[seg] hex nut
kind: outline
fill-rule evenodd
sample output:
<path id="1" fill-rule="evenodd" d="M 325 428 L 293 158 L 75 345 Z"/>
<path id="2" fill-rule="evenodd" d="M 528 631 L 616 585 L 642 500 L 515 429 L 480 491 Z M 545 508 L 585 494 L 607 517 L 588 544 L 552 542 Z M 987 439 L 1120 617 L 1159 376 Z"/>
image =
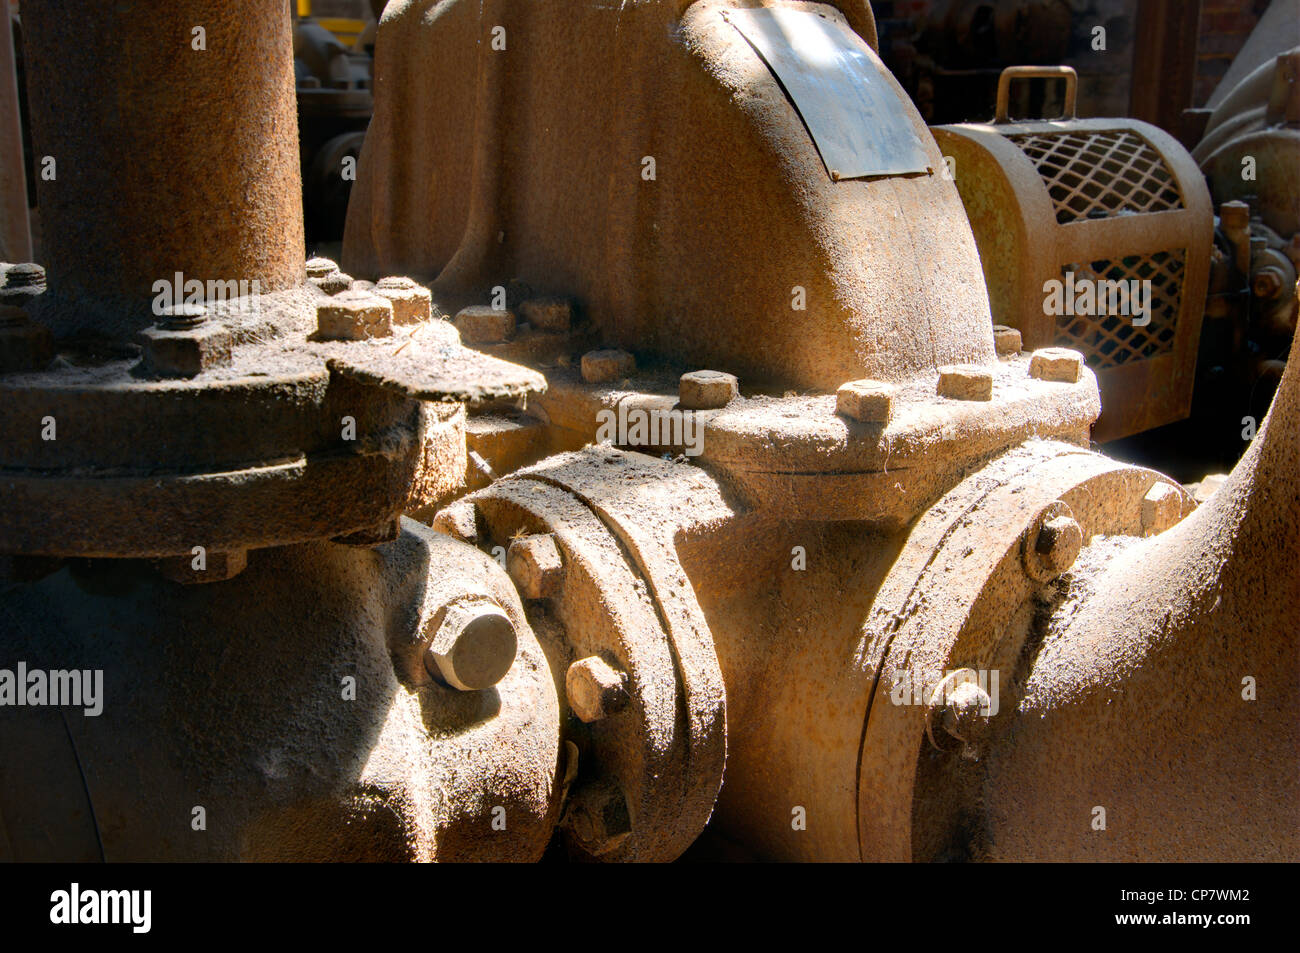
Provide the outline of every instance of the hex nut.
<path id="1" fill-rule="evenodd" d="M 24 288 L 44 284 L 46 280 L 46 273 L 44 267 L 36 263 L 28 262 L 13 264 L 4 274 L 4 285 L 9 288 Z"/>
<path id="2" fill-rule="evenodd" d="M 306 274 L 309 279 L 320 279 L 340 270 L 338 264 L 332 260 L 322 257 L 314 257 L 306 261 Z"/>
<path id="3" fill-rule="evenodd" d="M 370 292 L 349 290 L 317 305 L 317 338 L 324 340 L 358 340 L 390 336 L 392 327 L 393 307 L 389 301 Z"/>
<path id="4" fill-rule="evenodd" d="M 453 320 L 465 343 L 498 343 L 506 341 L 513 336 L 516 326 L 516 318 L 514 313 L 508 309 L 500 310 L 485 306 L 470 306 L 459 311 Z"/>
<path id="5" fill-rule="evenodd" d="M 1083 355 L 1071 349 L 1055 347 L 1037 349 L 1032 353 L 1029 373 L 1032 378 L 1045 381 L 1069 383 L 1076 383 L 1080 378 L 1084 363 Z"/>
<path id="6" fill-rule="evenodd" d="M 37 263 L 19 263 L 11 266 L 0 275 L 0 306 L 8 306 L 25 307 L 34 299 L 45 293 L 45 269 Z"/>
<path id="7" fill-rule="evenodd" d="M 1193 498 L 1199 505 L 1207 502 L 1226 480 L 1228 475 L 1220 473 L 1207 475 L 1193 489 Z"/>
<path id="8" fill-rule="evenodd" d="M 939 367 L 939 378 L 937 392 L 940 396 L 952 399 L 974 401 L 988 401 L 992 399 L 992 389 L 993 377 L 990 369 L 979 365 L 962 364 Z"/>
<path id="9" fill-rule="evenodd" d="M 520 315 L 526 321 L 540 330 L 550 332 L 566 332 L 570 330 L 572 322 L 572 305 L 567 299 L 553 297 L 542 297 L 523 301 L 519 306 Z"/>
<path id="10" fill-rule="evenodd" d="M 575 716 L 585 723 L 592 723 L 603 719 L 626 708 L 629 702 L 626 675 L 614 668 L 598 656 L 591 656 L 572 663 L 566 673 L 565 686 L 569 706 Z"/>
<path id="11" fill-rule="evenodd" d="M 866 423 L 888 423 L 892 413 L 892 405 L 895 388 L 890 384 L 869 379 L 863 379 L 847 382 L 837 389 L 836 413 L 844 417 Z"/>
<path id="12" fill-rule="evenodd" d="M 1058 577 L 1070 569 L 1078 557 L 1083 545 L 1083 533 L 1069 506 L 1058 499 L 1047 506 L 1040 514 L 1026 539 L 1023 562 L 1027 574 L 1037 581 L 1046 582 Z"/>
<path id="13" fill-rule="evenodd" d="M 431 316 L 431 295 L 429 289 L 406 277 L 395 276 L 382 278 L 373 288 L 373 293 L 390 301 L 393 307 L 393 322 L 398 325 L 414 325 L 428 320 Z"/>
<path id="14" fill-rule="evenodd" d="M 941 723 L 946 732 L 956 739 L 969 743 L 987 725 L 988 719 L 987 713 L 991 707 L 991 700 L 986 690 L 973 681 L 961 681 L 950 693 L 943 711 Z"/>
<path id="15" fill-rule="evenodd" d="M 581 373 L 584 380 L 589 383 L 604 383 L 630 376 L 636 370 L 635 358 L 629 353 L 620 349 L 597 349 L 584 354 L 581 359 Z"/>
<path id="16" fill-rule="evenodd" d="M 993 325 L 993 333 L 996 353 L 1001 357 L 1018 355 L 1023 349 L 1023 342 L 1021 333 L 1018 329 L 1003 325 Z"/>
<path id="17" fill-rule="evenodd" d="M 608 854 L 619 847 L 632 831 L 631 819 L 625 795 L 612 781 L 594 781 L 579 787 L 570 797 L 565 819 L 566 826 L 576 839 L 578 846 L 593 856 Z"/>
<path id="18" fill-rule="evenodd" d="M 455 539 L 472 544 L 477 544 L 479 538 L 477 506 L 471 501 L 464 499 L 453 502 L 436 513 L 432 525 L 433 529 Z"/>
<path id="19" fill-rule="evenodd" d="M 140 332 L 143 345 L 143 369 L 149 375 L 167 378 L 186 378 L 195 376 L 210 368 L 229 365 L 232 358 L 233 334 L 223 326 L 205 322 L 193 326 L 170 328 L 165 325 L 152 327 Z"/>
<path id="20" fill-rule="evenodd" d="M 460 691 L 479 691 L 497 684 L 512 667 L 517 651 L 517 637 L 513 623 L 500 607 L 487 600 L 461 600 L 450 603 L 430 625 L 433 630 L 424 656 L 427 672 L 445 684 Z"/>
<path id="21" fill-rule="evenodd" d="M 321 291 L 333 296 L 352 289 L 353 283 L 352 277 L 338 270 L 313 281 Z"/>
<path id="22" fill-rule="evenodd" d="M 1147 537 L 1164 532 L 1182 519 L 1182 495 L 1179 490 L 1166 481 L 1157 481 L 1143 497 L 1141 518 L 1143 532 Z"/>
<path id="23" fill-rule="evenodd" d="M 509 546 L 506 557 L 507 571 L 522 597 L 533 600 L 551 597 L 558 589 L 563 579 L 563 565 L 561 555 L 553 534 L 538 534 L 515 539 Z"/>
<path id="24" fill-rule="evenodd" d="M 739 396 L 738 381 L 734 375 L 712 370 L 699 370 L 683 374 L 679 381 L 679 404 L 682 409 L 697 410 L 722 409 L 732 400 Z"/>

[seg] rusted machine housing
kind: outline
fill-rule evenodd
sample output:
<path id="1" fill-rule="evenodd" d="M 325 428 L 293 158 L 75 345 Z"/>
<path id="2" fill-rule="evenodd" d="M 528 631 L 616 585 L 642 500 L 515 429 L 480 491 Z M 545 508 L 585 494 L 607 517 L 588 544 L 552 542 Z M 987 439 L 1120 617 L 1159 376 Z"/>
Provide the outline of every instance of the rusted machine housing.
<path id="1" fill-rule="evenodd" d="M 1102 395 L 1102 414 L 1093 431 L 1096 441 L 1115 439 L 1182 419 L 1189 413 L 1213 236 L 1213 215 L 1207 189 L 1191 156 L 1170 136 L 1150 124 L 1130 119 L 1076 119 L 1075 111 L 1076 74 L 1069 68 L 1016 67 L 1005 70 L 999 83 L 998 112 L 992 123 L 940 126 L 932 130 L 945 155 L 953 157 L 953 173 L 979 247 L 994 321 L 1020 330 L 1027 348 L 1060 345 L 1080 350 L 1096 373 Z M 1147 326 L 1135 326 L 1127 315 L 1054 315 L 1045 311 L 1046 281 L 1065 280 L 1067 273 L 1096 280 L 1151 280 L 1151 316 Z M 1011 121 L 1006 110 L 1012 78 L 1061 76 L 1067 81 L 1066 116 L 1057 120 Z"/>
<path id="2" fill-rule="evenodd" d="M 256 82 L 222 141 L 240 156 L 213 185 L 221 215 L 170 152 L 154 168 L 128 158 L 160 155 L 168 85 L 144 88 L 121 168 L 127 192 L 171 201 L 98 216 L 84 191 L 57 202 L 48 275 L 30 264 L 4 269 L 0 427 L 20 455 L 0 463 L 0 523 L 2 657 L 109 672 L 112 707 L 84 721 L 49 708 L 0 713 L 0 766 L 0 830 L 21 832 L 0 854 L 38 859 L 539 859 L 552 843 L 578 860 L 673 860 L 702 836 L 755 858 L 818 860 L 1296 857 L 1297 641 L 1280 637 L 1300 579 L 1258 569 L 1300 560 L 1299 367 L 1243 466 L 1205 508 L 1165 477 L 1088 449 L 1099 391 L 1079 353 L 1057 348 L 1022 353 L 1018 334 L 994 333 L 973 240 L 933 143 L 921 140 L 933 172 L 835 177 L 776 75 L 730 18 L 742 7 L 784 7 L 839 30 L 843 48 L 874 64 L 874 25 L 866 4 L 689 0 L 575 6 L 566 0 L 408 0 L 390 5 L 379 32 L 376 135 L 368 138 L 343 264 L 302 259 L 286 14 L 278 0 L 249 0 L 258 22 L 231 15 L 210 31 L 243 54 L 234 68 L 206 76 L 177 67 L 168 77 L 203 107 L 179 115 L 211 125 L 232 109 L 210 90 Z M 110 109 L 57 54 L 79 40 L 47 7 L 35 33 L 42 57 L 40 135 L 109 164 L 118 154 Z M 148 308 L 149 279 L 157 266 L 266 280 L 254 317 L 201 308 L 156 317 Z M 893 697 L 908 673 L 976 673 L 1004 672 L 1002 705 L 976 684 Z M 667 70 L 676 81 L 666 101 L 632 114 L 608 94 Z M 605 433 L 604 419 L 673 414 L 678 431 Z M 920 117 L 888 76 L 877 77 L 895 116 L 923 135 Z M 481 42 L 495 26 L 530 38 L 514 61 Z M 587 143 L 555 131 L 596 117 L 608 135 Z M 462 150 L 420 148 L 447 125 L 463 132 Z M 163 45 L 170 25 L 135 9 L 135 24 Z M 1258 706 L 1237 697 L 1240 671 L 1261 676 Z M 246 134 L 274 102 L 276 139 Z M 93 440 L 94 409 L 112 399 L 117 417 Z M 109 16 L 90 0 L 69 0 L 101 31 Z M 31 436 L 52 404 L 59 441 Z M 1095 804 L 1114 811 L 1111 834 L 1088 824 Z M 189 557 L 199 539 L 218 557 L 199 572 Z M 657 185 L 639 176 L 645 155 L 659 157 Z M 570 44 L 575 30 L 629 44 Z M 115 346 L 76 351 L 79 331 Z M 811 306 L 789 307 L 796 275 Z M 192 827 L 195 804 L 209 808 L 209 828 Z M 180 342 L 193 361 L 165 371 Z M 59 123 L 66 102 L 87 121 Z M 509 290 L 497 309 L 475 296 Z M 272 145 L 277 166 L 251 161 Z"/>

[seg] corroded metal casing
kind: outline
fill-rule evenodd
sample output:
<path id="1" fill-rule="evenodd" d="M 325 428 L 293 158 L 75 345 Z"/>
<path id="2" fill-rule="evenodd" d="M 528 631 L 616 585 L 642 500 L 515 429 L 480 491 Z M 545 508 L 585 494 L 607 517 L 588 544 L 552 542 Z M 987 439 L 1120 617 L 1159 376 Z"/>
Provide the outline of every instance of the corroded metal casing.
<path id="1" fill-rule="evenodd" d="M 1213 217 L 1208 191 L 1192 159 L 1174 139 L 1155 127 L 1133 119 L 1070 119 L 943 126 L 932 130 L 946 157 L 969 216 L 982 259 L 994 322 L 1020 329 L 1027 349 L 1059 345 L 1082 351 L 1097 375 L 1102 397 L 1102 414 L 1093 432 L 1096 440 L 1114 439 L 1180 419 L 1189 413 L 1212 241 Z M 1149 323 L 1136 325 L 1129 314 L 1050 313 L 1046 283 L 1062 281 L 1062 297 L 1069 297 L 1071 272 L 1076 281 L 1150 281 Z"/>

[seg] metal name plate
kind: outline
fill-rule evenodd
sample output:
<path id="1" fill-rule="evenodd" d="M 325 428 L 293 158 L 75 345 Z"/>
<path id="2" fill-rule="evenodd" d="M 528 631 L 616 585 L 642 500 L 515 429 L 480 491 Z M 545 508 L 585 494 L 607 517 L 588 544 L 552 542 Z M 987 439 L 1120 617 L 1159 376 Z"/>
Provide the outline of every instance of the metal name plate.
<path id="1" fill-rule="evenodd" d="M 903 106 L 886 78 L 885 67 L 863 39 L 842 23 L 809 11 L 786 8 L 730 9 L 723 14 L 762 58 L 799 112 L 832 178 L 843 179 L 931 172 L 930 163 Z"/>

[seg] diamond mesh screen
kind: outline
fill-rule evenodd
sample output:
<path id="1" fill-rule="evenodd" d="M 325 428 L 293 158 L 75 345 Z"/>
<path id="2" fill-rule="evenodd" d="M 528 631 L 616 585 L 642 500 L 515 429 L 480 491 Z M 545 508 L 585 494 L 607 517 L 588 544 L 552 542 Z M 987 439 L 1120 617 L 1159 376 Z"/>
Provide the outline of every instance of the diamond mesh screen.
<path id="1" fill-rule="evenodd" d="M 1147 280 L 1151 281 L 1150 322 L 1143 326 L 1133 326 L 1131 315 L 1110 314 L 1098 315 L 1059 315 L 1057 323 L 1057 344 L 1080 350 L 1094 369 L 1112 367 L 1170 352 L 1173 347 L 1180 304 L 1185 254 L 1183 249 L 1144 255 L 1135 255 L 1113 260 L 1101 260 L 1086 264 L 1065 265 L 1062 269 L 1062 279 L 1072 270 L 1076 284 L 1083 279 L 1094 281 L 1116 281 Z"/>
<path id="2" fill-rule="evenodd" d="M 1033 162 L 1052 198 L 1058 223 L 1063 224 L 1094 218 L 1103 218 L 1127 212 L 1151 212 L 1183 208 L 1182 198 L 1176 181 L 1161 157 L 1144 139 L 1132 132 L 1123 130 L 1014 135 L 1009 137 Z"/>

